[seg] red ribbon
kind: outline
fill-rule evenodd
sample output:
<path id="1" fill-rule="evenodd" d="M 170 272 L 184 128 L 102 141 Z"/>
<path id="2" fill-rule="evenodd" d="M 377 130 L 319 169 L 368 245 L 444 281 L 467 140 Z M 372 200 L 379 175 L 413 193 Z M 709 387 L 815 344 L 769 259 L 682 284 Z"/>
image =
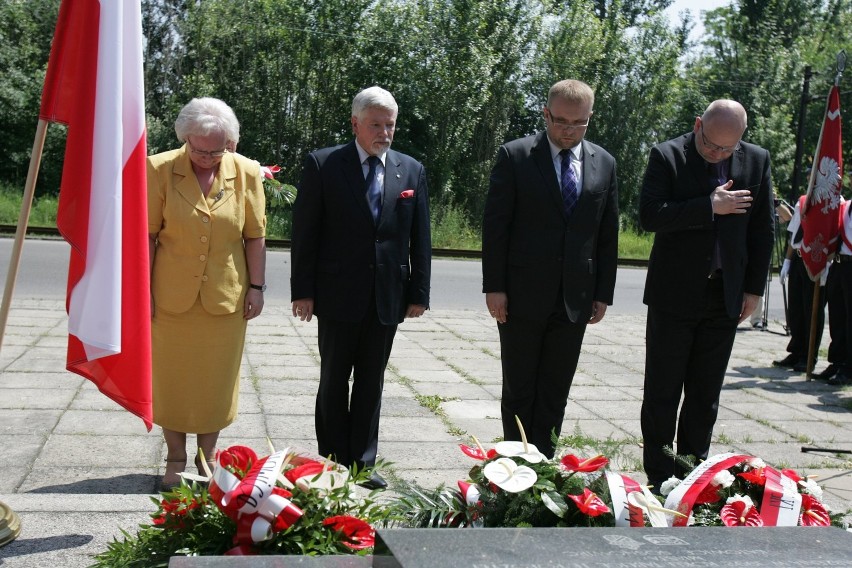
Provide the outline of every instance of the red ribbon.
<path id="1" fill-rule="evenodd" d="M 237 524 L 237 532 L 234 539 L 236 546 L 227 552 L 226 555 L 254 555 L 253 544 L 271 538 L 274 533 L 289 528 L 303 515 L 303 511 L 288 499 L 291 495 L 287 490 L 274 486 L 287 452 L 277 452 L 272 455 L 257 461 L 242 480 L 228 471 L 218 461 L 210 483 L 209 494 L 220 510 Z"/>
<path id="2" fill-rule="evenodd" d="M 666 501 L 665 507 L 682 513 L 685 517 L 675 516 L 672 526 L 682 527 L 687 525 L 689 516 L 698 497 L 704 489 L 718 472 L 734 466 L 750 458 L 750 455 L 730 454 L 720 454 L 704 462 L 694 469 L 669 495 Z"/>

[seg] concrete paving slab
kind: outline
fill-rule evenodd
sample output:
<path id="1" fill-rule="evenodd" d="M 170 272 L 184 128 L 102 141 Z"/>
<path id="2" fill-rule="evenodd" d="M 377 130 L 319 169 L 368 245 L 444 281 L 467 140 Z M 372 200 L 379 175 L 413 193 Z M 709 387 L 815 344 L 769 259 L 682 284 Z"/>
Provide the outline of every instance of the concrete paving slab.
<path id="1" fill-rule="evenodd" d="M 162 469 L 157 467 L 138 468 L 116 465 L 120 467 L 109 468 L 100 466 L 36 467 L 27 477 L 26 481 L 19 489 L 20 493 L 49 495 L 112 495 L 121 496 L 138 494 L 143 495 L 154 494 L 157 490 Z M 191 466 L 190 471 L 195 472 L 195 468 Z"/>
<path id="2" fill-rule="evenodd" d="M 299 379 L 277 378 L 279 379 L 257 379 L 257 392 L 262 396 L 268 394 L 295 395 L 315 396 L 318 388 L 318 380 L 303 379 Z"/>
<path id="3" fill-rule="evenodd" d="M 458 401 L 448 401 L 441 404 L 441 407 L 452 422 L 456 419 L 464 419 L 468 420 L 475 419 L 499 418 L 501 414 L 499 401 L 493 400 L 462 400 Z"/>
<path id="4" fill-rule="evenodd" d="M 10 494 L 16 492 L 30 473 L 28 468 L 24 468 L 19 465 L 11 466 L 0 466 L 0 494 Z M 4 463 L 20 464 L 22 462 L 11 462 L 4 459 Z"/>
<path id="5" fill-rule="evenodd" d="M 778 442 L 786 442 L 790 440 L 790 436 L 786 433 L 775 428 L 755 422 L 756 421 L 739 418 L 723 418 L 720 416 L 714 429 L 713 438 L 714 442 L 747 443 L 765 442 L 769 443 Z"/>
<path id="6" fill-rule="evenodd" d="M 417 417 L 411 416 L 383 416 L 380 425 L 380 445 L 383 445 L 385 441 L 406 442 L 416 445 L 420 442 L 447 442 L 456 438 L 448 433 L 445 424 L 434 415 Z"/>
<path id="7" fill-rule="evenodd" d="M 56 425 L 63 411 L 56 409 L 0 409 L 0 434 L 7 435 L 19 434 L 23 432 L 47 432 L 52 430 Z"/>
<path id="8" fill-rule="evenodd" d="M 499 412 L 483 417 L 476 417 L 472 418 L 457 416 L 450 419 L 451 423 L 460 434 L 465 443 L 471 443 L 474 436 L 482 443 L 493 443 L 503 439 L 503 430 L 502 423 L 500 419 Z"/>
<path id="9" fill-rule="evenodd" d="M 99 466 L 109 468 L 120 464 L 128 466 L 145 467 L 158 462 L 161 455 L 161 438 L 157 434 L 144 434 L 129 436 L 101 435 L 51 435 L 44 444 L 41 452 L 33 467 Z M 140 432 L 145 432 L 143 427 Z"/>
<path id="10" fill-rule="evenodd" d="M 62 301 L 28 300 L 20 311 L 14 307 L 0 362 L 0 432 L 7 447 L 3 459 L 27 466 L 0 466 L 0 499 L 25 515 L 25 527 L 36 524 L 40 533 L 24 533 L 19 541 L 25 547 L 0 549 L 0 564 L 13 568 L 54 565 L 86 567 L 88 550 L 100 551 L 121 526 L 132 529 L 153 511 L 146 493 L 154 490 L 163 469 L 164 446 L 159 428 L 148 434 L 138 419 L 123 412 L 86 380 L 64 371 L 66 324 Z M 497 328 L 483 310 L 432 310 L 422 319 L 401 325 L 387 375 L 379 447 L 380 458 L 395 462 L 388 469 L 389 477 L 417 481 L 427 488 L 464 479 L 473 463 L 458 450 L 458 442 L 470 443 L 474 434 L 485 446 L 502 437 L 499 406 L 501 376 Z M 783 355 L 787 337 L 744 329 L 738 336 L 725 386 L 711 453 L 733 450 L 760 456 L 769 464 L 816 470 L 837 508 L 852 506 L 852 461 L 849 454 L 800 452 L 810 440 L 836 450 L 852 450 L 852 389 L 838 389 L 771 366 L 772 359 Z M 219 447 L 243 443 L 265 454 L 268 436 L 278 450 L 290 446 L 311 453 L 316 451 L 313 416 L 319 369 L 316 345 L 316 321 L 306 325 L 289 316 L 289 306 L 269 303 L 262 318 L 250 325 L 243 362 L 240 412 L 236 422 L 221 433 Z M 580 435 L 621 444 L 615 461 L 623 468 L 635 467 L 641 457 L 639 420 L 644 368 L 644 316 L 627 316 L 611 311 L 603 325 L 590 326 L 563 425 L 563 436 Z M 444 418 L 422 405 L 417 396 L 433 397 Z M 626 472 L 644 483 L 642 472 Z"/>
<path id="11" fill-rule="evenodd" d="M 77 389 L 69 388 L 44 388 L 40 389 L 30 388 L 21 388 L 19 389 L 4 389 L 4 395 L 0 400 L 0 409 L 22 409 L 26 408 L 43 409 L 58 409 L 67 408 L 77 393 Z"/>
<path id="12" fill-rule="evenodd" d="M 427 396 L 439 396 L 448 400 L 458 399 L 471 400 L 490 400 L 499 395 L 499 390 L 496 396 L 487 386 L 481 385 L 476 385 L 465 382 L 453 383 L 422 381 L 414 381 L 412 384 L 417 393 Z"/>
<path id="13" fill-rule="evenodd" d="M 263 406 L 265 412 L 272 414 L 298 415 L 309 414 L 313 417 L 315 402 L 315 395 L 267 394 L 262 394 Z"/>
<path id="14" fill-rule="evenodd" d="M 91 513 L 65 512 L 59 513 L 52 510 L 40 512 L 21 512 L 22 533 L 15 541 L 0 549 L 0 565 L 11 568 L 42 568 L 46 567 L 81 568 L 92 565 L 92 556 L 106 549 L 108 543 L 121 536 L 121 528 L 133 532 L 140 524 L 150 522 L 147 512 L 140 511 L 128 513 L 114 512 Z"/>

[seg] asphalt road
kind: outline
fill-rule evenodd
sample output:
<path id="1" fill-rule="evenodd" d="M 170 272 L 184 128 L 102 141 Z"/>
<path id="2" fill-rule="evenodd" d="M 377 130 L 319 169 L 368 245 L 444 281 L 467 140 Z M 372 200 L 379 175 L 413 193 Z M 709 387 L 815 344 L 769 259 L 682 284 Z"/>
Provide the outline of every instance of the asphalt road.
<path id="1" fill-rule="evenodd" d="M 69 248 L 63 240 L 28 238 L 24 244 L 21 262 L 13 298 L 32 298 L 56 299 L 65 297 Z M 432 309 L 484 309 L 484 299 L 481 290 L 481 263 L 477 260 L 436 259 L 432 267 Z M 610 309 L 626 314 L 641 314 L 646 312 L 642 300 L 646 270 L 639 268 L 619 268 L 614 305 Z M 290 251 L 269 251 L 267 262 L 267 301 L 278 303 L 290 302 L 289 280 L 290 270 Z M 770 284 L 769 319 L 783 321 L 783 301 L 777 277 Z M 13 241 L 11 238 L 0 238 L 0 277 L 5 284 Z"/>

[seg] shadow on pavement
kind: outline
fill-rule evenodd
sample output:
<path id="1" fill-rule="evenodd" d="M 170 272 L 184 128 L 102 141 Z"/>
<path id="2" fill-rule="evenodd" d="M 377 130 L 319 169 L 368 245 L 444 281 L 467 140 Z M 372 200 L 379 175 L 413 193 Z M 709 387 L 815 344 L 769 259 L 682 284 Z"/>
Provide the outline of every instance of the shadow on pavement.
<path id="1" fill-rule="evenodd" d="M 0 565 L 3 564 L 2 558 L 11 558 L 26 555 L 80 547 L 85 545 L 92 541 L 94 537 L 91 535 L 73 534 L 39 538 L 25 539 L 19 538 L 0 549 Z"/>
<path id="2" fill-rule="evenodd" d="M 128 474 L 111 477 L 86 479 L 66 484 L 54 485 L 47 485 L 27 491 L 27 493 L 74 494 L 154 494 L 159 480 L 159 475 L 141 474 Z"/>

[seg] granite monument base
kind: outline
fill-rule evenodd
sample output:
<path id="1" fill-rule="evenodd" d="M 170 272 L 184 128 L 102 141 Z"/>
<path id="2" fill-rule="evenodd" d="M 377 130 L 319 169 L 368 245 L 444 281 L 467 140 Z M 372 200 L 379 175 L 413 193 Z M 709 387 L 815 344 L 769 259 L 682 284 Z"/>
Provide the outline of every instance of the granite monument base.
<path id="1" fill-rule="evenodd" d="M 747 528 L 697 527 L 693 528 L 619 528 L 461 529 L 404 529 L 378 530 L 372 566 L 379 568 L 540 568 L 648 568 L 785 567 L 852 567 L 852 534 L 837 528 L 777 527 Z"/>
<path id="2" fill-rule="evenodd" d="M 372 566 L 378 568 L 682 568 L 729 568 L 791 568 L 852 567 L 852 534 L 837 528 L 777 527 L 749 528 L 697 527 L 693 528 L 632 528 L 450 529 L 378 529 L 373 557 L 343 556 L 308 557 L 304 556 L 172 557 L 168 568 L 362 568 Z"/>
<path id="3" fill-rule="evenodd" d="M 368 556 L 358 556 L 341 555 L 337 556 L 213 556 L 191 557 L 171 557 L 168 568 L 295 568 L 368 568 L 372 566 L 372 558 Z"/>

